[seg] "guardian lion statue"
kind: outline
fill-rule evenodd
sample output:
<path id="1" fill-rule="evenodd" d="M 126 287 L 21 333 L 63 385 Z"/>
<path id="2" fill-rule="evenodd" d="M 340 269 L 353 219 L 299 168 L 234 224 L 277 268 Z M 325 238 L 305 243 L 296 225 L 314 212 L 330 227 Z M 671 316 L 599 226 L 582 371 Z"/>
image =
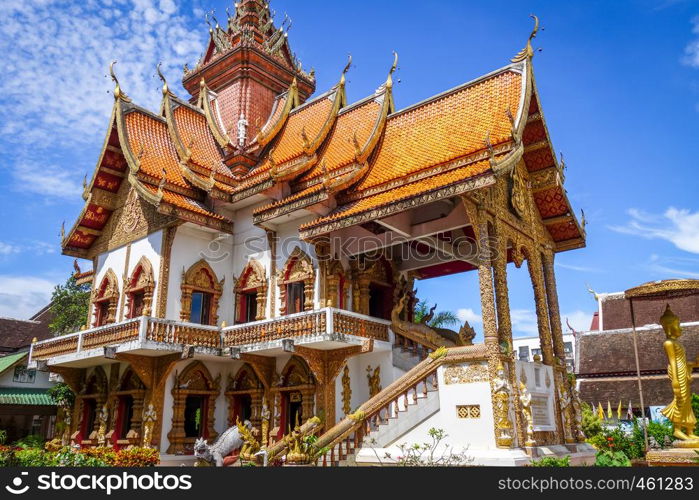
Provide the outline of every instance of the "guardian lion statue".
<path id="1" fill-rule="evenodd" d="M 205 439 L 201 438 L 196 441 L 194 447 L 194 456 L 198 459 L 208 463 L 217 467 L 224 467 L 224 458 L 230 455 L 236 450 L 241 449 L 244 444 L 244 441 L 237 426 L 234 426 L 222 434 L 213 445 L 208 445 Z M 243 425 L 248 429 L 252 429 L 252 425 L 250 421 L 245 421 Z"/>

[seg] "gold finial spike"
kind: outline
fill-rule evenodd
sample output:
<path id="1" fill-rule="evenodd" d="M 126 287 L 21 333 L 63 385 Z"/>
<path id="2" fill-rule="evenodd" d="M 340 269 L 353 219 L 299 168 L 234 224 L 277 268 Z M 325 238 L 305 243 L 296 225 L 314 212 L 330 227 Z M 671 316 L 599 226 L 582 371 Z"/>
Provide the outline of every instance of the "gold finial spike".
<path id="1" fill-rule="evenodd" d="M 355 157 L 358 158 L 361 156 L 362 150 L 361 146 L 358 139 L 356 131 L 355 131 L 352 138 L 355 151 Z"/>
<path id="2" fill-rule="evenodd" d="M 164 96 L 170 94 L 171 94 L 167 83 L 166 78 L 163 73 L 161 68 L 162 66 L 162 62 L 159 62 L 156 67 L 158 76 L 161 80 L 163 84 L 162 92 Z"/>
<path id="3" fill-rule="evenodd" d="M 110 74 L 111 78 L 115 85 L 114 94 L 115 99 L 120 99 L 126 102 L 131 102 L 131 100 L 126 93 L 122 91 L 117 77 L 114 70 L 114 66 L 118 63 L 115 59 L 110 65 Z"/>
<path id="4" fill-rule="evenodd" d="M 85 174 L 83 181 L 83 190 L 86 189 L 88 183 L 87 178 L 87 174 Z"/>
<path id="5" fill-rule="evenodd" d="M 343 70 L 341 80 L 341 85 L 344 85 L 346 80 L 346 75 L 349 70 L 351 67 L 353 60 L 352 56 L 350 53 L 348 56 L 348 62 L 344 69 Z"/>
<path id="6" fill-rule="evenodd" d="M 386 87 L 390 89 L 393 85 L 393 81 L 392 79 L 393 75 L 397 69 L 398 65 L 399 58 L 398 53 L 394 50 L 393 52 L 394 60 L 388 76 L 386 82 Z"/>
<path id="7" fill-rule="evenodd" d="M 65 221 L 63 221 L 61 227 L 60 235 L 62 241 L 65 240 Z"/>
<path id="8" fill-rule="evenodd" d="M 521 62 L 530 59 L 534 56 L 534 51 L 532 47 L 532 41 L 537 35 L 539 30 L 540 22 L 538 17 L 534 14 L 530 14 L 530 16 L 535 22 L 534 28 L 530 35 L 526 46 L 513 58 L 510 60 L 514 63 Z"/>

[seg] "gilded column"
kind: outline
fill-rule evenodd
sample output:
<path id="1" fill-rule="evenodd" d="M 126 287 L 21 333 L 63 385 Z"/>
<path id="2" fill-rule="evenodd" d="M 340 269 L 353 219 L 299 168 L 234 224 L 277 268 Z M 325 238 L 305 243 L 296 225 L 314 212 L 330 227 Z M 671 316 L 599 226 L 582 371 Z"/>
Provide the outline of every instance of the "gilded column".
<path id="1" fill-rule="evenodd" d="M 269 300 L 271 305 L 270 310 L 270 318 L 272 319 L 276 317 L 276 291 L 277 287 L 276 283 L 277 273 L 277 232 L 266 229 L 266 233 L 270 250 L 270 263 L 269 293 L 270 295 Z M 263 311 L 262 319 L 265 319 L 266 314 Z M 258 318 L 260 315 L 259 308 L 258 310 Z M 260 307 L 259 300 L 258 301 L 258 307 Z"/>
<path id="2" fill-rule="evenodd" d="M 497 231 L 494 235 L 494 250 L 491 256 L 493 264 L 496 304 L 498 335 L 499 345 L 507 345 L 509 350 L 513 350 L 513 339 L 507 276 L 507 237 L 499 230 L 501 226 L 497 225 Z M 519 386 L 516 375 L 516 367 L 514 359 L 510 358 L 505 362 L 508 367 L 507 374 L 512 393 L 512 404 L 514 409 L 517 439 L 519 443 L 524 443 L 526 439 L 526 423 L 523 418 L 521 403 L 519 395 Z"/>
<path id="3" fill-rule="evenodd" d="M 124 318 L 125 306 L 125 294 L 129 277 L 129 270 L 131 250 L 131 244 L 128 244 L 126 248 L 126 252 L 123 275 L 122 276 L 122 281 L 119 301 L 117 307 L 119 308 L 118 315 L 118 321 L 119 323 L 123 322 Z"/>
<path id="4" fill-rule="evenodd" d="M 161 258 L 157 288 L 158 286 L 157 299 L 156 317 L 163 319 L 166 317 L 167 309 L 167 301 L 170 273 L 170 268 L 172 248 L 177 230 L 178 226 L 168 226 L 163 231 L 161 254 Z"/>
<path id="5" fill-rule="evenodd" d="M 534 291 L 538 326 L 544 365 L 545 364 L 553 367 L 554 383 L 554 398 L 555 408 L 560 408 L 560 394 L 562 387 L 562 378 L 559 366 L 554 355 L 552 335 L 547 301 L 547 297 L 541 253 L 538 248 L 534 248 L 530 253 L 528 261 L 528 267 Z M 564 427 L 564 423 L 560 411 L 556 413 L 556 442 L 563 443 L 565 438 Z"/>
<path id="6" fill-rule="evenodd" d="M 546 291 L 550 324 L 553 340 L 553 346 L 555 355 L 565 364 L 565 351 L 563 339 L 562 325 L 559 307 L 554 265 L 555 261 L 555 255 L 550 251 L 542 253 L 543 269 Z"/>

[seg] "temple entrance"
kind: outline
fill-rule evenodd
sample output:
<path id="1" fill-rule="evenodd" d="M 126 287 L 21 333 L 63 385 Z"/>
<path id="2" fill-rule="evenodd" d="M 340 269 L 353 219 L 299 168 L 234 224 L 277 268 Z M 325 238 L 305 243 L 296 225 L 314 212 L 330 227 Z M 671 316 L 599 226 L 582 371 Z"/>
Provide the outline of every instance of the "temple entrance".
<path id="1" fill-rule="evenodd" d="M 88 440 L 94 428 L 96 422 L 97 408 L 97 403 L 96 399 L 84 399 L 82 403 L 83 405 L 80 429 L 80 434 L 78 440 L 79 442 L 83 440 Z"/>
<path id="2" fill-rule="evenodd" d="M 131 422 L 134 412 L 134 398 L 131 396 L 123 396 L 119 398 L 119 418 L 117 424 L 117 434 L 119 439 L 122 440 L 126 439 L 131 426 Z"/>
<path id="3" fill-rule="evenodd" d="M 286 393 L 284 402 L 286 411 L 286 423 L 285 434 L 290 433 L 296 426 L 300 426 L 303 421 L 303 413 L 302 396 L 300 392 Z"/>
<path id="4" fill-rule="evenodd" d="M 274 397 L 275 408 L 274 417 L 274 427 L 271 433 L 272 438 L 278 440 L 298 425 L 303 425 L 305 421 L 314 416 L 316 386 L 316 382 L 306 362 L 298 356 L 292 356 L 283 371 L 279 384 L 271 390 Z"/>
<path id="5" fill-rule="evenodd" d="M 188 396 L 185 401 L 184 424 L 185 436 L 188 438 L 198 438 L 202 437 L 206 438 L 205 432 L 205 428 L 202 424 L 206 419 L 206 401 L 204 397 L 200 396 Z"/>
<path id="6" fill-rule="evenodd" d="M 379 284 L 371 283 L 369 291 L 369 315 L 376 318 L 385 319 L 390 319 L 390 315 L 393 304 L 393 288 Z"/>

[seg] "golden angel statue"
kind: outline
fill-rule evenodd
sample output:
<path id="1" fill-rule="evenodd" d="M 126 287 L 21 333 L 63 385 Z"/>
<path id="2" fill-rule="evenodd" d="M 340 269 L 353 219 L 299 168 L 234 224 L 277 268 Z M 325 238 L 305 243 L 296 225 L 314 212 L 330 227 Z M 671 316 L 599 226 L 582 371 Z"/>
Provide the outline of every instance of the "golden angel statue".
<path id="1" fill-rule="evenodd" d="M 672 385 L 674 399 L 662 412 L 673 424 L 675 438 L 685 444 L 695 443 L 699 448 L 699 436 L 694 434 L 696 419 L 692 407 L 692 392 L 691 388 L 692 378 L 692 372 L 695 364 L 687 362 L 687 356 L 683 345 L 679 340 L 682 334 L 682 330 L 680 326 L 680 320 L 672 311 L 669 305 L 660 319 L 660 323 L 664 329 L 667 339 L 663 345 L 669 361 L 668 372 Z"/>

